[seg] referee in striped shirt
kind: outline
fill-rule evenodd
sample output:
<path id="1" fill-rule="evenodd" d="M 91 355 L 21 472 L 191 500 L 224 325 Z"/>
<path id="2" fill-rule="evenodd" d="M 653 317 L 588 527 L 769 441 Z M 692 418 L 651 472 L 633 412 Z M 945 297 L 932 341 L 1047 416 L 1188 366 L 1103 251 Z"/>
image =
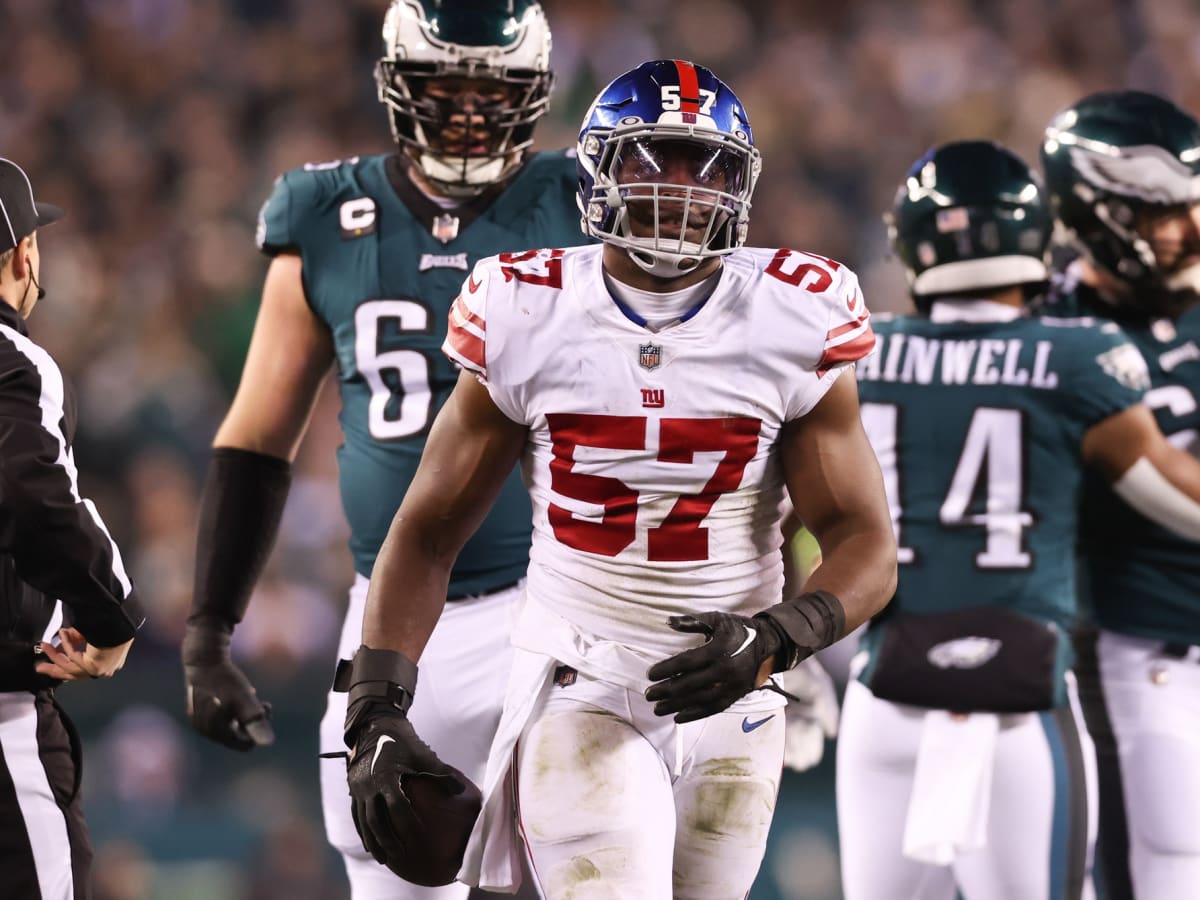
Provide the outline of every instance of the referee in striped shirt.
<path id="1" fill-rule="evenodd" d="M 0 382 L 0 896 L 33 900 L 80 900 L 92 897 L 89 882 L 92 852 L 79 797 L 81 765 L 79 738 L 54 696 L 53 688 L 64 681 L 110 676 L 120 669 L 143 618 L 119 552 L 92 502 L 80 496 L 72 447 L 76 418 L 75 397 L 52 357 L 29 337 L 24 321 L 44 294 L 37 277 L 40 269 L 37 229 L 63 216 L 62 209 L 35 202 L 28 178 L 17 164 L 0 157 Z"/>

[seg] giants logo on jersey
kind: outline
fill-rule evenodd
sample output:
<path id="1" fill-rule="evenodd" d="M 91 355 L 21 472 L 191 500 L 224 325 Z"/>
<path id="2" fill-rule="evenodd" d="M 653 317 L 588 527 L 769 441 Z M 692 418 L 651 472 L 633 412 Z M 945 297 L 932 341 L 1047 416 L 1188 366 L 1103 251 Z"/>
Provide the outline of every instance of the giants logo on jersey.
<path id="1" fill-rule="evenodd" d="M 664 389 L 655 389 L 641 388 L 642 406 L 646 408 L 663 408 L 665 405 L 665 393 Z"/>

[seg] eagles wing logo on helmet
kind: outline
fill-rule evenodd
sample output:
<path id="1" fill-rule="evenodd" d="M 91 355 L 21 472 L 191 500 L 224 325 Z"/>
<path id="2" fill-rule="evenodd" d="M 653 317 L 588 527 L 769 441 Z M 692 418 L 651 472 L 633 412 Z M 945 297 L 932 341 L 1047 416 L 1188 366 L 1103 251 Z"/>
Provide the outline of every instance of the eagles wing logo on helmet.
<path id="1" fill-rule="evenodd" d="M 1091 185 L 1124 196 L 1150 203 L 1168 205 L 1193 202 L 1200 199 L 1200 175 L 1196 175 L 1175 156 L 1163 148 L 1152 145 L 1122 148 L 1114 155 L 1096 152 L 1076 146 L 1069 147 L 1070 161 L 1081 177 Z"/>

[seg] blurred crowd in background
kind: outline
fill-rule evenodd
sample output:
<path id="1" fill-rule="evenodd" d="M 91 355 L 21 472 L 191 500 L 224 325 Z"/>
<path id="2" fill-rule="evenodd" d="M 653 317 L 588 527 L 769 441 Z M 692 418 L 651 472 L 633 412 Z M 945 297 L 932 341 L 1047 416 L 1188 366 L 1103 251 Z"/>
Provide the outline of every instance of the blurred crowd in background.
<path id="1" fill-rule="evenodd" d="M 82 414 L 77 452 L 84 490 L 99 504 L 151 613 L 124 672 L 111 683 L 73 686 L 59 693 L 89 742 L 84 801 L 99 851 L 97 898 L 342 898 L 345 890 L 333 855 L 324 848 L 317 798 L 315 730 L 331 668 L 340 613 L 352 575 L 336 484 L 337 394 L 325 392 L 299 460 L 276 552 L 233 646 L 274 709 L 279 743 L 245 758 L 203 742 L 186 727 L 177 648 L 190 599 L 196 506 L 210 439 L 235 390 L 267 262 L 253 246 L 256 214 L 278 172 L 308 162 L 392 149 L 372 78 L 385 0 L 0 0 L 0 153 L 27 168 L 39 198 L 66 207 L 69 216 L 40 236 L 46 297 L 30 327 L 80 389 Z M 678 56 L 706 65 L 731 84 L 747 108 L 765 164 L 752 215 L 750 244 L 799 247 L 839 259 L 858 271 L 873 310 L 905 309 L 908 297 L 881 220 L 908 165 L 933 143 L 956 138 L 993 138 L 1035 161 L 1041 129 L 1057 109 L 1096 89 L 1134 87 L 1162 92 L 1193 112 L 1200 110 L 1200 11 L 1192 0 L 935 0 L 911 5 L 882 0 L 690 0 L 683 15 L 673 0 L 543 0 L 553 31 L 557 84 L 538 147 L 572 146 L 588 102 L 610 78 L 648 58 Z M 811 774 L 786 781 L 771 850 L 753 897 L 838 897 L 830 762 Z"/>

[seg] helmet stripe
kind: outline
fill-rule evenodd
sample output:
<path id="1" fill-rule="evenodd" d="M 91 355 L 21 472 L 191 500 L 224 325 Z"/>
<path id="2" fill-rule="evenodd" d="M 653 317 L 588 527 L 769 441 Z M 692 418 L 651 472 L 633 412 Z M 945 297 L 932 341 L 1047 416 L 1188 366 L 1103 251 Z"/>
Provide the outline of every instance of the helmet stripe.
<path id="1" fill-rule="evenodd" d="M 679 60 L 673 60 L 679 77 L 681 113 L 699 114 L 700 110 L 699 103 L 700 99 L 697 73 L 694 66 L 690 62 Z"/>

